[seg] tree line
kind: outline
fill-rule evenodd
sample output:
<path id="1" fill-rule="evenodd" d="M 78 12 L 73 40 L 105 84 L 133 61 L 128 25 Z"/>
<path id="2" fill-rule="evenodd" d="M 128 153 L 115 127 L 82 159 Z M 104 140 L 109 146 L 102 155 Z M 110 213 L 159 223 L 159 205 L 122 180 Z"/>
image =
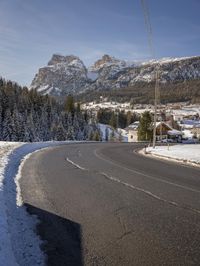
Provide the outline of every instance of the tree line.
<path id="1" fill-rule="evenodd" d="M 126 87 L 118 89 L 119 88 L 113 89 L 108 89 L 92 90 L 88 91 L 76 96 L 77 99 L 82 102 L 99 101 L 101 96 L 108 99 L 108 101 L 125 102 L 130 102 L 134 107 L 134 104 L 154 104 L 154 98 L 155 82 L 137 82 L 131 86 Z M 200 79 L 194 80 L 189 80 L 173 82 L 160 83 L 160 100 L 162 104 L 173 102 L 183 102 L 188 101 L 191 103 L 200 103 Z"/>
<path id="2" fill-rule="evenodd" d="M 128 112 L 127 113 L 123 111 L 117 110 L 115 112 L 109 109 L 99 109 L 97 113 L 97 120 L 98 122 L 103 124 L 107 124 L 114 128 L 114 129 L 118 128 L 122 128 L 122 129 L 128 126 L 132 123 L 138 120 L 138 116 L 136 113 Z"/>
<path id="3" fill-rule="evenodd" d="M 10 81 L 7 81 L 1 78 L 0 81 L 0 141 L 19 141 L 26 142 L 45 141 L 56 140 L 60 141 L 67 140 L 87 140 L 95 138 L 100 135 L 99 130 L 95 123 L 87 112 L 82 112 L 79 104 L 75 104 L 72 96 L 68 96 L 64 102 L 60 103 L 53 98 L 47 95 L 44 96 L 40 94 L 35 90 L 29 90 L 25 87 L 22 87 L 15 83 Z"/>

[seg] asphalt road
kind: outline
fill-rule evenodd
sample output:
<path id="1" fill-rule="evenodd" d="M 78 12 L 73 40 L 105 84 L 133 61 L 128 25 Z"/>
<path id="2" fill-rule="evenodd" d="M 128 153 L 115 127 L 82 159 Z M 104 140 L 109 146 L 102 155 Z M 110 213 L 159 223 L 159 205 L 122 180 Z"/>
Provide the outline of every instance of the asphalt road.
<path id="1" fill-rule="evenodd" d="M 40 222 L 37 229 L 44 242 L 43 248 L 47 256 L 47 265 L 54 265 L 58 266 L 67 265 L 104 265 L 115 266 L 138 265 L 200 265 L 200 172 L 198 168 L 188 167 L 169 162 L 153 159 L 139 155 L 135 151 L 141 145 L 131 144 L 86 143 L 88 144 L 71 144 L 47 149 L 33 154 L 27 161 L 22 170 L 21 188 L 24 201 L 30 213 L 38 215 Z"/>

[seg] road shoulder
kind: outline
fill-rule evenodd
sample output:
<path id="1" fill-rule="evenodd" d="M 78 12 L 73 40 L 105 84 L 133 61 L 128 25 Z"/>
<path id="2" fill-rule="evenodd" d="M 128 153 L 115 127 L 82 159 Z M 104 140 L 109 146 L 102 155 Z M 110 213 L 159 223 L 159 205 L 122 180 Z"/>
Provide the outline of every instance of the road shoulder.
<path id="1" fill-rule="evenodd" d="M 200 166 L 200 153 L 197 154 L 197 149 L 199 152 L 200 148 L 200 144 L 198 147 L 197 145 L 199 144 L 195 144 L 195 148 L 194 150 L 194 145 L 184 145 L 164 146 L 158 146 L 154 149 L 151 147 L 143 148 L 137 151 L 139 154 L 144 156 L 171 162 L 183 165 L 184 166 L 191 166 L 199 168 Z M 195 155 L 197 156 L 192 156 Z"/>

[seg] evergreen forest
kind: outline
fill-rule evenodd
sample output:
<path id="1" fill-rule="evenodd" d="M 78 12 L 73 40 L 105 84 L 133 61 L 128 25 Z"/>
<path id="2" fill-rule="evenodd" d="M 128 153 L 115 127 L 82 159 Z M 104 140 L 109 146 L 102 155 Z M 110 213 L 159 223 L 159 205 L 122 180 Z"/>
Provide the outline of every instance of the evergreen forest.
<path id="1" fill-rule="evenodd" d="M 80 110 L 80 104 L 75 105 L 72 96 L 67 96 L 64 102 L 59 102 L 50 96 L 46 95 L 44 96 L 33 90 L 29 90 L 25 87 L 21 87 L 16 83 L 9 81 L 7 81 L 1 78 L 0 81 L 0 141 L 12 141 L 31 142 L 55 140 L 59 141 L 68 140 L 87 140 L 91 139 L 91 136 L 95 136 L 95 140 L 99 134 L 99 130 L 96 125 L 92 120 L 89 114 Z"/>

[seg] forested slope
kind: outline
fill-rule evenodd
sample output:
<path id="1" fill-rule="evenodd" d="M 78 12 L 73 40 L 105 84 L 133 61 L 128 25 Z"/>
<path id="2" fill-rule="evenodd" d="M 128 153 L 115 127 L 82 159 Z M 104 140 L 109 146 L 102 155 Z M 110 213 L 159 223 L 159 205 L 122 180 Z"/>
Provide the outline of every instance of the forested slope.
<path id="1" fill-rule="evenodd" d="M 93 124 L 88 125 L 89 118 L 87 114 L 81 112 L 79 106 L 76 107 L 73 102 L 73 98 L 69 96 L 64 103 L 60 103 L 50 96 L 42 96 L 34 90 L 30 90 L 20 87 L 18 84 L 0 79 L 0 140 L 11 141 L 27 141 L 31 142 L 36 141 L 61 140 L 86 140 L 90 138 L 90 135 L 95 135 L 98 131 L 97 127 Z"/>

